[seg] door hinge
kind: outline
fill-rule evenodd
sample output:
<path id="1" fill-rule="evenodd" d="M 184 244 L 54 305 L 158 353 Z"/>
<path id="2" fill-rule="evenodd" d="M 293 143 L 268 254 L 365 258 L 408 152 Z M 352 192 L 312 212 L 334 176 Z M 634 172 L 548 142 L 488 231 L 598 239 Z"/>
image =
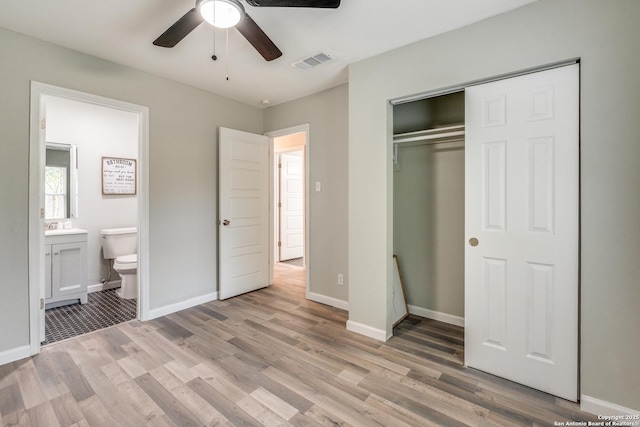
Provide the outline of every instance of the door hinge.
<path id="1" fill-rule="evenodd" d="M 42 297 L 40 300 L 40 309 L 44 309 L 45 305 L 44 300 Z"/>
<path id="2" fill-rule="evenodd" d="M 45 210 L 46 209 L 42 208 L 40 210 L 40 219 L 44 219 L 45 217 Z"/>
<path id="3" fill-rule="evenodd" d="M 41 129 L 46 129 L 46 118 L 42 118 L 44 119 L 41 119 Z"/>
<path id="4" fill-rule="evenodd" d="M 282 163 L 278 163 L 278 168 L 282 168 Z"/>
<path id="5" fill-rule="evenodd" d="M 281 247 L 281 242 L 278 242 L 277 246 L 278 244 L 278 247 Z"/>
<path id="6" fill-rule="evenodd" d="M 280 202 L 278 202 L 278 208 L 281 208 L 282 207 L 282 203 Z"/>

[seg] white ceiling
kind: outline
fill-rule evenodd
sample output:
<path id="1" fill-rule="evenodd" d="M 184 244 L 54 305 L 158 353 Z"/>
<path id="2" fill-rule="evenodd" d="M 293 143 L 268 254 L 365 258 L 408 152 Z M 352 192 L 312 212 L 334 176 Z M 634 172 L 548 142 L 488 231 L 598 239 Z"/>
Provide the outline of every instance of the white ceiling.
<path id="1" fill-rule="evenodd" d="M 194 0 L 4 0 L 0 4 L 0 26 L 5 28 L 206 90 L 256 106 L 265 98 L 275 105 L 339 85 L 348 81 L 348 64 L 520 7 L 536 0 L 343 0 L 339 9 L 256 8 L 243 3 L 247 12 L 283 52 L 283 56 L 267 63 L 235 29 L 229 29 L 229 56 L 226 52 L 226 30 L 215 30 L 217 62 L 212 61 L 214 30 L 205 23 L 201 25 L 171 50 L 152 45 L 152 41 L 195 5 Z M 306 71 L 297 70 L 290 64 L 320 52 L 328 53 L 336 59 Z"/>

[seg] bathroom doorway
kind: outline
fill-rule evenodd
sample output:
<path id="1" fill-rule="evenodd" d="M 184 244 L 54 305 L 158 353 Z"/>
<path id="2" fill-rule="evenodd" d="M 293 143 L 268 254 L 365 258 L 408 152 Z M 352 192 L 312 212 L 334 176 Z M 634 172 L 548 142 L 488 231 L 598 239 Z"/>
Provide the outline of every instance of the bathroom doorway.
<path id="1" fill-rule="evenodd" d="M 308 125 L 304 125 L 273 132 L 267 134 L 272 140 L 273 166 L 272 195 L 273 204 L 272 219 L 272 252 L 273 266 L 277 271 L 277 277 L 304 277 L 305 288 L 308 289 L 308 274 L 306 273 L 308 248 L 306 236 L 308 235 L 308 200 L 306 196 L 308 192 Z M 299 284 L 302 280 L 296 280 Z"/>
<path id="2" fill-rule="evenodd" d="M 32 82 L 30 169 L 30 229 L 36 231 L 29 236 L 30 265 L 31 335 L 31 354 L 38 353 L 40 346 L 137 318 L 144 320 L 148 311 L 148 261 L 148 177 L 148 108 L 36 82 Z M 103 258 L 101 230 L 120 227 L 137 227 L 138 279 L 137 299 L 123 299 L 115 295 L 120 279 L 112 267 L 113 261 Z M 116 159 L 127 164 L 133 190 L 116 194 L 105 190 L 105 159 Z M 73 147 L 76 159 L 67 166 L 76 174 L 74 179 L 63 178 L 64 186 L 51 185 L 49 174 L 59 165 L 50 165 L 51 152 L 48 147 Z M 72 199 L 73 209 L 59 208 L 53 214 L 51 206 L 58 199 Z"/>

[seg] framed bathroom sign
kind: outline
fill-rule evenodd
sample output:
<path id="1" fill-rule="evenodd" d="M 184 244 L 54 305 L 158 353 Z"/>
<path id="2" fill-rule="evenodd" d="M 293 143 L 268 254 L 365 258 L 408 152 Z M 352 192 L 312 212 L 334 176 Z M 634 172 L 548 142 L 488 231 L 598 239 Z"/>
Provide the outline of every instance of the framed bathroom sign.
<path id="1" fill-rule="evenodd" d="M 135 159 L 107 157 L 102 157 L 102 195 L 136 195 L 136 188 L 137 164 Z"/>

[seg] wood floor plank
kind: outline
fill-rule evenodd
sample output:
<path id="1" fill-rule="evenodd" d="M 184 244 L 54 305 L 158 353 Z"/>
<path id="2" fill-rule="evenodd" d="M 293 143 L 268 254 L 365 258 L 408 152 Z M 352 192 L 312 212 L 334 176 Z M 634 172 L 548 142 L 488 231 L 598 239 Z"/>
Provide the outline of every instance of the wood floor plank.
<path id="1" fill-rule="evenodd" d="M 61 426 L 65 427 L 74 425 L 86 419 L 76 401 L 70 393 L 66 393 L 51 400 L 51 404 L 58 421 Z"/>
<path id="2" fill-rule="evenodd" d="M 151 322 L 157 326 L 157 332 L 164 336 L 171 341 L 175 340 L 179 338 L 185 338 L 193 334 L 192 332 L 184 328 L 179 325 L 168 316 L 153 319 Z"/>
<path id="3" fill-rule="evenodd" d="M 39 354 L 32 357 L 32 361 L 37 372 L 40 386 L 47 395 L 49 399 L 53 399 L 59 396 L 69 393 L 69 390 L 58 374 L 57 367 L 52 359 L 52 353 L 48 351 L 44 351 Z"/>
<path id="4" fill-rule="evenodd" d="M 343 420 L 338 416 L 330 411 L 327 411 L 323 408 L 317 405 L 315 405 L 311 408 L 304 414 L 307 419 L 314 420 L 318 424 L 324 426 L 332 426 L 349 427 L 353 426 L 347 422 Z"/>
<path id="5" fill-rule="evenodd" d="M 4 426 L 19 427 L 31 427 L 32 425 L 27 411 L 24 408 L 17 411 L 11 413 L 2 417 L 2 422 Z"/>
<path id="6" fill-rule="evenodd" d="M 249 395 L 285 420 L 289 420 L 298 413 L 297 409 L 278 397 L 261 387 L 258 388 L 249 394 Z"/>
<path id="7" fill-rule="evenodd" d="M 383 426 L 387 425 L 378 421 L 382 416 L 376 412 L 373 408 L 367 407 L 363 404 L 363 396 L 354 396 L 343 390 L 339 384 L 330 384 L 322 379 L 301 375 L 303 366 L 298 366 L 291 360 L 267 368 L 270 376 L 286 385 L 324 409 L 340 417 L 350 424 L 358 426 Z"/>
<path id="8" fill-rule="evenodd" d="M 114 327 L 105 329 L 101 334 L 94 334 L 95 339 L 99 341 L 101 350 L 106 352 L 115 360 L 128 356 L 128 353 L 123 348 L 123 346 L 129 344 L 131 340 L 121 329 Z"/>
<path id="9" fill-rule="evenodd" d="M 83 365 L 82 370 L 83 374 L 87 380 L 105 408 L 117 408 L 117 410 L 109 412 L 111 416 L 119 425 L 143 425 L 146 421 L 144 417 L 132 406 L 130 401 L 121 394 L 117 386 L 111 382 L 109 378 L 104 373 L 100 366 L 92 365 Z"/>
<path id="10" fill-rule="evenodd" d="M 33 362 L 22 364 L 18 371 L 17 379 L 21 394 L 23 397 L 25 409 L 28 409 L 39 405 L 48 401 L 49 397 L 43 387 L 41 387 L 39 378 Z"/>
<path id="11" fill-rule="evenodd" d="M 111 417 L 110 412 L 104 405 L 97 395 L 92 395 L 81 401 L 78 404 L 88 424 L 92 427 L 111 427 L 119 424 L 115 419 Z M 129 426 L 133 424 L 125 424 Z"/>
<path id="12" fill-rule="evenodd" d="M 197 378 L 187 384 L 192 389 L 212 406 L 214 407 L 235 426 L 257 427 L 262 425 L 258 421 L 241 408 L 227 398 L 225 394 L 220 392 L 214 388 L 201 378 Z"/>
<path id="13" fill-rule="evenodd" d="M 134 322 L 129 322 L 121 327 L 121 330 L 134 342 L 147 353 L 153 355 L 154 359 L 160 363 L 165 363 L 175 359 L 185 366 L 194 366 L 199 363 L 198 359 L 194 357 L 180 345 L 181 341 L 178 341 L 177 345 L 171 345 L 170 341 L 160 334 L 154 329 L 149 329 L 145 327 L 136 327 Z"/>
<path id="14" fill-rule="evenodd" d="M 84 376 L 69 354 L 65 351 L 57 350 L 58 346 L 55 346 L 56 348 L 51 355 L 52 359 L 52 363 L 56 364 L 56 369 L 62 379 L 75 399 L 79 401 L 83 400 L 94 395 L 94 391 L 86 380 Z"/>
<path id="15" fill-rule="evenodd" d="M 302 427 L 324 427 L 329 423 L 323 422 L 319 422 L 310 417 L 308 414 L 298 413 L 292 417 L 289 421 L 289 426 Z"/>
<path id="16" fill-rule="evenodd" d="M 155 402 L 132 378 L 116 385 L 118 392 L 125 401 L 146 420 L 147 424 L 153 424 L 156 418 L 161 418 L 165 415 L 163 411 Z"/>
<path id="17" fill-rule="evenodd" d="M 0 414 L 4 416 L 20 410 L 25 409 L 25 406 L 22 394 L 19 385 L 15 383 L 0 389 L 0 396 L 3 396 L 0 400 Z"/>
<path id="18" fill-rule="evenodd" d="M 61 426 L 52 405 L 48 400 L 46 402 L 30 408 L 27 411 L 31 425 L 36 426 L 59 427 Z"/>
<path id="19" fill-rule="evenodd" d="M 287 421 L 252 397 L 251 395 L 248 395 L 236 402 L 237 406 L 258 421 L 261 425 L 268 426 L 284 426 Z"/>
<path id="20" fill-rule="evenodd" d="M 181 403 L 148 372 L 136 378 L 135 381 L 154 401 L 176 425 L 185 427 L 198 426 L 200 425 L 199 421 L 194 417 L 185 406 Z"/>

